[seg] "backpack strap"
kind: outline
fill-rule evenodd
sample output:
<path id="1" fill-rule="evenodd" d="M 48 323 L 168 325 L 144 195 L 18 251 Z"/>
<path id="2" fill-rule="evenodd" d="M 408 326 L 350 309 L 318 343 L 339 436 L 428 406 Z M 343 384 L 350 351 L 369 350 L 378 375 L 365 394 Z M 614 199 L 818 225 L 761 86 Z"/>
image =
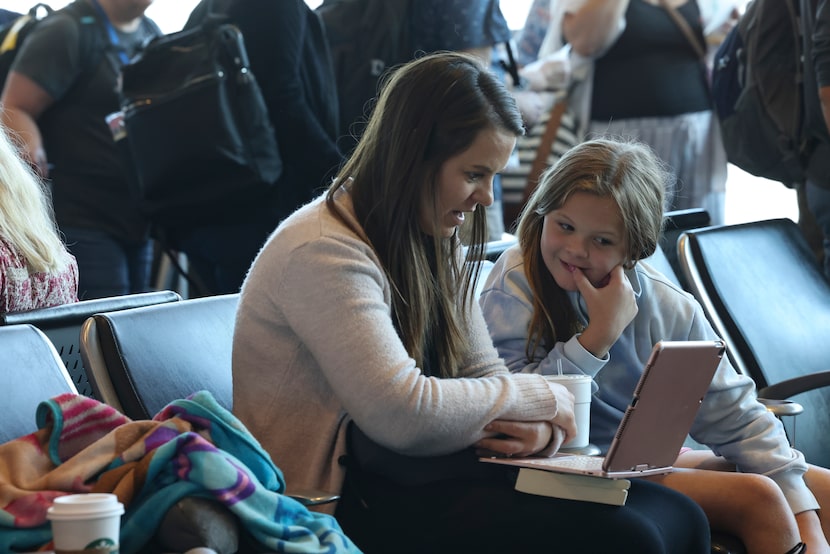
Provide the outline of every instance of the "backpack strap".
<path id="1" fill-rule="evenodd" d="M 38 21 L 52 14 L 55 10 L 45 3 L 37 3 L 29 9 L 27 13 L 20 15 L 0 28 L 0 32 L 4 35 L 1 43 L 0 41 L 0 54 L 16 49 L 19 45 L 19 34 L 22 28 L 27 25 L 30 21 Z M 38 14 L 41 9 L 44 13 L 42 15 Z"/>
<path id="2" fill-rule="evenodd" d="M 89 0 L 89 1 L 95 10 L 97 18 L 101 25 L 105 29 L 109 44 L 116 49 L 120 61 L 123 66 L 129 63 L 129 58 L 124 50 L 120 46 L 120 41 L 117 32 L 111 22 L 108 15 L 100 4 L 98 0 Z"/>
<path id="3" fill-rule="evenodd" d="M 75 0 L 54 13 L 65 13 L 78 23 L 79 31 L 79 50 L 83 68 L 81 74 L 85 77 L 91 78 L 97 68 L 106 55 L 108 43 L 104 42 L 105 29 L 93 5 L 88 0 Z"/>
<path id="4" fill-rule="evenodd" d="M 537 187 L 540 177 L 548 165 L 548 157 L 560 126 L 569 101 L 567 94 L 565 97 L 558 99 L 550 111 L 548 120 L 546 124 L 545 131 L 538 146 L 535 157 L 528 175 L 523 195 L 523 205 L 527 203 Z"/>
<path id="5" fill-rule="evenodd" d="M 706 53 L 703 47 L 687 22 L 677 10 L 665 0 L 659 0 L 659 4 L 664 8 L 670 17 L 683 33 L 689 43 L 700 59 L 705 59 Z"/>
<path id="6" fill-rule="evenodd" d="M 524 84 L 520 75 L 518 65 L 513 50 L 512 45 L 510 40 L 504 42 L 506 52 L 508 59 L 507 63 L 503 60 L 499 60 L 499 62 L 502 67 L 510 76 L 512 80 L 513 87 L 517 89 L 523 89 Z"/>

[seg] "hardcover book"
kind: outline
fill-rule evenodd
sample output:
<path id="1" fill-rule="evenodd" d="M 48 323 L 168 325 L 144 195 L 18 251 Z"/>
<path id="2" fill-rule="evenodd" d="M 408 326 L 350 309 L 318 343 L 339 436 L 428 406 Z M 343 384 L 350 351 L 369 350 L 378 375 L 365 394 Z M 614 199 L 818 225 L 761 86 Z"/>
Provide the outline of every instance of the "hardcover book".
<path id="1" fill-rule="evenodd" d="M 620 506 L 625 505 L 631 481 L 627 479 L 607 479 L 585 475 L 567 474 L 543 470 L 520 467 L 515 486 L 515 490 L 525 493 L 558 498 L 607 504 Z"/>

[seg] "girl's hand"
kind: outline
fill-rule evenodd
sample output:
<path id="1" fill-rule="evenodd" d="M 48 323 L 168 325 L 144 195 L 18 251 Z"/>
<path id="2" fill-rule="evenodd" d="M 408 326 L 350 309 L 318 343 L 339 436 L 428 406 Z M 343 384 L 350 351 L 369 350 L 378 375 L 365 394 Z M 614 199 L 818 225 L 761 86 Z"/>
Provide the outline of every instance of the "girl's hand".
<path id="1" fill-rule="evenodd" d="M 573 275 L 578 290 L 585 300 L 589 320 L 588 325 L 578 340 L 584 348 L 598 358 L 603 358 L 637 314 L 638 308 L 632 287 L 621 266 L 615 266 L 600 286 L 596 286 L 589 281 L 579 268 L 574 268 Z"/>
<path id="2" fill-rule="evenodd" d="M 493 435 L 480 440 L 474 445 L 479 456 L 516 457 L 530 456 L 539 452 L 547 447 L 555 440 L 556 451 L 566 439 L 566 434 L 564 430 L 546 421 L 526 422 L 503 420 L 495 420 L 485 427 L 485 431 Z"/>

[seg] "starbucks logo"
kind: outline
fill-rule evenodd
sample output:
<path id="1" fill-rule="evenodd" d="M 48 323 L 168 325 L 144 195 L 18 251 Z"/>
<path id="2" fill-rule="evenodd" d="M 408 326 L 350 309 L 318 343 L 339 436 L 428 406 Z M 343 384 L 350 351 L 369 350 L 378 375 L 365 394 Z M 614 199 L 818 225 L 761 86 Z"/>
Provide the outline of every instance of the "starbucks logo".
<path id="1" fill-rule="evenodd" d="M 118 546 L 112 539 L 106 538 L 99 538 L 87 545 L 85 550 L 90 550 L 98 553 L 119 554 Z"/>

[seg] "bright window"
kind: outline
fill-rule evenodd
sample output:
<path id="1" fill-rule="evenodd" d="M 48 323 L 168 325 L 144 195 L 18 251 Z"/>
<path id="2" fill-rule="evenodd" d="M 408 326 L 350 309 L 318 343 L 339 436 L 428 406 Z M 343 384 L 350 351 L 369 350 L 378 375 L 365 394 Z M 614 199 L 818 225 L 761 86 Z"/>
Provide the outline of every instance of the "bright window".
<path id="1" fill-rule="evenodd" d="M 146 10 L 146 15 L 154 20 L 165 33 L 169 33 L 181 30 L 188 16 L 194 7 L 198 4 L 198 0 L 157 0 Z M 22 13 L 28 11 L 37 0 L 2 0 L 3 8 Z M 57 9 L 67 5 L 71 0 L 43 0 L 51 7 Z"/>
<path id="2" fill-rule="evenodd" d="M 156 22 L 166 34 L 180 30 L 186 21 L 189 14 L 197 4 L 199 0 L 155 0 L 145 13 Z M 511 29 L 517 29 L 522 28 L 532 0 L 502 0 L 500 4 L 503 13 Z M 23 13 L 27 11 L 37 0 L 2 0 L 3 8 Z M 47 4 L 56 9 L 68 4 L 70 0 L 46 0 Z M 323 0 L 306 0 L 307 4 L 313 8 L 319 5 Z"/>

